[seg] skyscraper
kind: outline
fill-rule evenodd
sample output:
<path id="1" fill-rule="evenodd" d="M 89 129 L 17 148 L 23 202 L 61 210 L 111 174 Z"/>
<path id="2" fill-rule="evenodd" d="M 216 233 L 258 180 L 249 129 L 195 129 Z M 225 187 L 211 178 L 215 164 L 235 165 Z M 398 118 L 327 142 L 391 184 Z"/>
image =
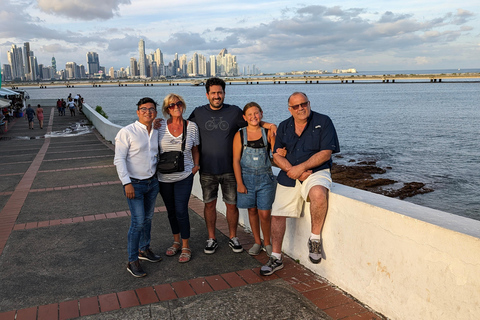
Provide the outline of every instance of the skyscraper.
<path id="1" fill-rule="evenodd" d="M 31 61 L 30 56 L 31 54 L 30 49 L 29 42 L 25 42 L 24 45 L 23 49 L 24 51 L 24 70 L 25 76 L 27 79 L 28 80 L 36 80 L 32 78 L 31 71 L 32 71 L 31 66 Z"/>
<path id="2" fill-rule="evenodd" d="M 56 60 L 54 56 L 53 55 L 51 62 L 53 70 L 54 74 L 55 73 L 57 72 L 56 65 Z"/>
<path id="3" fill-rule="evenodd" d="M 140 78 L 146 78 L 147 74 L 146 67 L 145 45 L 145 43 L 143 39 L 142 38 L 139 42 L 138 48 L 139 50 L 139 60 L 138 65 L 140 76 Z"/>
<path id="4" fill-rule="evenodd" d="M 218 74 L 216 73 L 217 67 L 217 62 L 216 57 L 215 55 L 211 55 L 210 58 L 210 76 L 214 77 Z"/>
<path id="5" fill-rule="evenodd" d="M 193 76 L 198 76 L 199 72 L 199 65 L 198 67 L 199 62 L 198 55 L 196 51 L 193 55 L 192 60 L 192 72 Z"/>
<path id="6" fill-rule="evenodd" d="M 66 73 L 65 75 L 66 79 L 76 79 L 77 77 L 77 64 L 74 62 L 68 62 L 66 63 L 65 72 Z"/>
<path id="7" fill-rule="evenodd" d="M 89 76 L 89 77 L 93 77 L 95 73 L 98 73 L 100 69 L 99 58 L 97 53 L 95 52 L 89 52 L 86 54 L 87 62 L 87 68 Z"/>
<path id="8" fill-rule="evenodd" d="M 130 60 L 130 75 L 132 78 L 138 75 L 138 71 L 137 73 L 138 67 L 137 60 L 133 57 L 131 57 Z"/>
<path id="9" fill-rule="evenodd" d="M 22 49 L 17 47 L 16 45 L 12 44 L 11 51 L 7 51 L 7 57 L 12 69 L 12 74 L 13 80 L 24 80 L 25 78 L 25 74 L 23 64 L 24 63 L 23 58 Z"/>

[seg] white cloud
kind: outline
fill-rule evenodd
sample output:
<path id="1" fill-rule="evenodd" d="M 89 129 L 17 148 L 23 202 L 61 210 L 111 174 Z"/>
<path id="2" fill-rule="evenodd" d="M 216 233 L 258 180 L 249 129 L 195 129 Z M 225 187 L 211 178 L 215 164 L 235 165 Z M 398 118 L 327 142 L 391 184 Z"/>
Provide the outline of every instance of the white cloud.
<path id="1" fill-rule="evenodd" d="M 67 0 L 69 1 L 61 0 L 38 0 L 38 7 L 43 11 L 50 14 L 65 16 L 77 20 L 111 19 L 118 13 L 120 5 L 128 5 L 132 1 L 128 0 Z"/>

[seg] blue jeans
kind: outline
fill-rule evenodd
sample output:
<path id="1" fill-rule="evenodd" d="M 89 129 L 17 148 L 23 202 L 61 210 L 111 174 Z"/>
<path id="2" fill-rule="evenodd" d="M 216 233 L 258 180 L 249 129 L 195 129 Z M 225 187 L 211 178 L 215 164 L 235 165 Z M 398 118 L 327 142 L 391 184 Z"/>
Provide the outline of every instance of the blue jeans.
<path id="1" fill-rule="evenodd" d="M 188 205 L 193 183 L 193 174 L 190 174 L 187 178 L 172 183 L 160 182 L 160 192 L 168 213 L 168 217 L 173 234 L 181 234 L 182 239 L 190 239 L 190 223 L 189 218 Z"/>
<path id="2" fill-rule="evenodd" d="M 151 232 L 151 223 L 154 213 L 156 198 L 159 191 L 159 184 L 155 175 L 154 177 L 144 180 L 140 180 L 131 178 L 135 193 L 135 199 L 127 199 L 131 214 L 131 224 L 128 233 L 128 253 L 130 262 L 138 260 L 138 250 L 146 251 L 150 246 Z"/>

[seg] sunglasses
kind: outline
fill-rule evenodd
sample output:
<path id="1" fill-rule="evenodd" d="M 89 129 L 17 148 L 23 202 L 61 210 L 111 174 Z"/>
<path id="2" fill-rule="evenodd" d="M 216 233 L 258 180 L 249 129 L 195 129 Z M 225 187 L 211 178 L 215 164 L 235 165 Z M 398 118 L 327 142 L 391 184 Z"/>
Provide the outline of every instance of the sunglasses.
<path id="1" fill-rule="evenodd" d="M 182 101 L 179 101 L 175 103 L 170 103 L 168 106 L 169 109 L 173 110 L 175 107 L 182 108 L 184 105 Z"/>
<path id="2" fill-rule="evenodd" d="M 307 108 L 307 107 L 309 103 L 309 101 L 307 101 L 296 105 L 290 106 L 288 106 L 294 110 L 296 110 L 300 107 L 305 108 Z"/>

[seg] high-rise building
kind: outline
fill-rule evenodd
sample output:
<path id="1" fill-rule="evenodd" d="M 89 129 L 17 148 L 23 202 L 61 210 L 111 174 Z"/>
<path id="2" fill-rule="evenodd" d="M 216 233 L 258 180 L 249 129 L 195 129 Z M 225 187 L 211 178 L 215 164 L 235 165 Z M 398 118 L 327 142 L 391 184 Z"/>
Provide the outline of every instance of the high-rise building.
<path id="1" fill-rule="evenodd" d="M 234 76 L 238 74 L 238 66 L 236 60 L 236 56 L 228 53 L 227 49 L 223 48 L 220 52 L 217 57 L 217 74 L 221 76 Z"/>
<path id="2" fill-rule="evenodd" d="M 31 74 L 32 70 L 30 55 L 31 53 L 30 49 L 29 42 L 25 42 L 24 45 L 23 49 L 24 53 L 24 70 L 25 76 L 27 80 L 35 80 L 35 78 L 33 78 Z"/>
<path id="3" fill-rule="evenodd" d="M 44 65 L 42 64 L 38 64 L 38 73 L 37 75 L 38 79 L 41 79 L 39 80 L 43 79 L 43 71 Z"/>
<path id="4" fill-rule="evenodd" d="M 130 77 L 134 78 L 134 77 L 138 75 L 137 69 L 138 70 L 137 64 L 137 60 L 133 57 L 131 57 L 130 60 Z"/>
<path id="5" fill-rule="evenodd" d="M 140 39 L 138 47 L 139 53 L 139 60 L 138 65 L 140 76 L 140 78 L 145 78 L 147 77 L 146 64 L 145 45 L 145 41 L 142 39 Z"/>
<path id="6" fill-rule="evenodd" d="M 65 72 L 65 78 L 68 79 L 76 79 L 77 77 L 77 73 L 76 75 L 77 70 L 77 66 L 75 62 L 68 62 L 66 63 Z"/>
<path id="7" fill-rule="evenodd" d="M 57 71 L 56 64 L 56 60 L 54 56 L 52 56 L 51 63 L 54 73 L 58 72 Z"/>
<path id="8" fill-rule="evenodd" d="M 184 76 L 186 76 L 188 74 L 187 71 L 187 66 L 188 60 L 187 62 L 187 57 L 184 53 L 179 59 L 179 67 L 181 71 L 181 75 Z"/>
<path id="9" fill-rule="evenodd" d="M 215 77 L 217 74 L 217 64 L 216 57 L 215 55 L 211 55 L 210 58 L 210 75 L 211 77 Z"/>
<path id="10" fill-rule="evenodd" d="M 36 81 L 37 79 L 38 71 L 37 73 L 38 68 L 36 56 L 35 58 L 33 51 L 30 51 L 29 55 L 30 67 L 31 69 L 29 74 L 28 75 L 27 79 L 31 80 L 32 81 Z"/>
<path id="11" fill-rule="evenodd" d="M 22 50 L 21 48 L 17 48 L 17 46 L 13 44 L 12 43 L 11 51 L 7 51 L 7 57 L 12 70 L 12 74 L 13 80 L 24 80 L 25 78 L 25 74 L 23 65 L 24 65 Z"/>
<path id="12" fill-rule="evenodd" d="M 192 60 L 192 75 L 194 76 L 198 76 L 199 72 L 199 69 L 198 62 L 199 64 L 198 55 L 196 51 L 193 55 Z"/>
<path id="13" fill-rule="evenodd" d="M 82 79 L 87 78 L 86 73 L 85 66 L 83 64 L 79 64 L 81 65 L 78 65 L 78 69 L 76 69 L 80 71 L 79 72 L 77 76 L 78 76 L 78 78 Z"/>
<path id="14" fill-rule="evenodd" d="M 53 69 L 52 67 L 43 67 L 42 70 L 42 79 L 45 80 L 49 80 L 53 78 L 53 77 L 52 73 Z M 40 65 L 39 66 L 40 68 Z"/>
<path id="15" fill-rule="evenodd" d="M 154 54 L 154 59 L 158 66 L 162 65 L 164 64 L 163 55 L 163 54 L 159 48 L 157 48 Z"/>
<path id="16" fill-rule="evenodd" d="M 12 71 L 11 65 L 7 64 L 3 64 L 2 72 L 3 76 L 3 81 L 11 81 L 13 80 Z"/>
<path id="17" fill-rule="evenodd" d="M 95 52 L 89 52 L 86 54 L 87 62 L 87 69 L 89 76 L 89 77 L 93 77 L 96 72 L 97 74 L 100 70 L 99 58 L 97 53 Z"/>

